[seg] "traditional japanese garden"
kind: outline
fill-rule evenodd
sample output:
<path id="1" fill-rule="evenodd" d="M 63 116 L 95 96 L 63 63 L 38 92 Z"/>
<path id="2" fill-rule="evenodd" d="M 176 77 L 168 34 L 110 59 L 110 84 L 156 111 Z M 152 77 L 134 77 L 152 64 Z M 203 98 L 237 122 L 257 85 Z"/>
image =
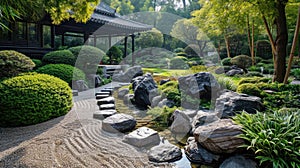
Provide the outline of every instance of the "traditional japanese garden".
<path id="1" fill-rule="evenodd" d="M 158 1 L 118 0 L 85 0 L 33 1 L 25 0 L 7 1 L 0 1 L 0 163 L 0 167 L 146 167 L 213 168 L 300 168 L 300 41 L 299 34 L 300 2 L 291 0 L 240 1 L 192 0 L 185 1 L 165 0 Z"/>

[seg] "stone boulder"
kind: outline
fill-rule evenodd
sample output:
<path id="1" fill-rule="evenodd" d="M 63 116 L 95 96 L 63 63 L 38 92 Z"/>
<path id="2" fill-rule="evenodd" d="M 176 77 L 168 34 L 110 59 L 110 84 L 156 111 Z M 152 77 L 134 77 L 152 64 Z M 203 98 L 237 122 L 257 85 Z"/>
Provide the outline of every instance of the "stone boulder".
<path id="1" fill-rule="evenodd" d="M 240 69 L 234 69 L 230 70 L 227 72 L 226 73 L 227 76 L 243 75 L 245 73 L 244 70 L 239 68 Z"/>
<path id="2" fill-rule="evenodd" d="M 103 104 L 99 106 L 99 109 L 102 110 L 114 110 L 115 108 L 115 104 Z"/>
<path id="3" fill-rule="evenodd" d="M 158 106 L 159 102 L 162 100 L 162 96 L 156 96 L 152 99 L 151 106 L 151 107 L 155 107 Z"/>
<path id="4" fill-rule="evenodd" d="M 219 90 L 220 90 L 220 86 L 217 81 L 211 73 L 207 72 L 200 72 L 195 74 L 181 77 L 178 78 L 179 86 L 180 89 L 183 94 L 188 95 L 194 98 L 202 98 L 210 100 L 212 98 L 216 97 Z"/>
<path id="5" fill-rule="evenodd" d="M 255 114 L 257 110 L 258 111 L 262 111 L 264 108 L 260 98 L 255 96 L 245 95 L 247 94 L 239 94 L 235 92 L 229 91 L 225 91 L 225 92 L 221 94 L 219 98 L 216 99 L 215 108 L 215 110 L 221 118 L 227 118 L 233 116 L 237 113 L 239 113 L 244 110 L 248 113 Z"/>
<path id="6" fill-rule="evenodd" d="M 231 153 L 235 152 L 238 148 L 240 146 L 244 144 L 244 141 L 240 138 L 236 137 L 241 134 L 242 134 L 241 127 L 233 123 L 234 122 L 230 119 L 222 119 L 211 123 L 207 125 L 197 127 L 194 132 L 193 134 L 195 138 L 196 141 L 200 143 L 203 147 L 212 152 L 218 154 L 227 153 Z"/>
<path id="7" fill-rule="evenodd" d="M 120 82 L 128 83 L 129 82 L 134 78 L 138 76 L 142 76 L 143 74 L 143 72 L 141 66 L 134 66 L 132 67 L 127 69 L 127 71 L 123 73 L 114 74 L 112 78 L 113 81 Z"/>
<path id="8" fill-rule="evenodd" d="M 162 100 L 158 103 L 158 105 L 156 106 L 161 107 L 166 106 L 170 108 L 174 107 L 175 104 L 174 101 L 170 100 L 166 98 Z"/>
<path id="9" fill-rule="evenodd" d="M 227 159 L 221 164 L 219 168 L 257 168 L 258 166 L 255 161 L 251 160 L 252 159 L 247 159 L 243 156 L 233 156 Z"/>
<path id="10" fill-rule="evenodd" d="M 123 98 L 123 103 L 128 106 L 132 105 L 132 101 L 134 97 L 134 95 L 132 94 L 126 94 Z"/>
<path id="11" fill-rule="evenodd" d="M 150 94 L 157 92 L 157 86 L 150 73 L 146 74 L 147 75 L 137 77 L 132 80 L 132 84 L 134 92 L 134 96 L 135 104 L 139 107 L 145 109 L 149 106 L 151 106 L 151 103 Z"/>
<path id="12" fill-rule="evenodd" d="M 105 131 L 114 133 L 121 132 L 125 132 L 133 130 L 135 127 L 137 122 L 136 121 L 132 116 L 125 114 L 116 114 L 114 115 L 113 115 L 104 119 L 102 123 L 102 129 Z"/>
<path id="13" fill-rule="evenodd" d="M 200 110 L 196 113 L 198 114 L 192 119 L 192 131 L 193 133 L 195 129 L 200 126 L 206 125 L 219 120 L 220 119 L 217 115 L 217 113 L 210 111 L 204 111 Z"/>
<path id="14" fill-rule="evenodd" d="M 178 160 L 182 158 L 182 153 L 180 148 L 174 145 L 169 143 L 168 141 L 163 139 L 160 144 L 151 148 L 148 152 L 148 157 L 150 161 L 155 162 L 169 162 Z"/>
<path id="15" fill-rule="evenodd" d="M 154 130 L 146 127 L 140 127 L 140 128 L 132 132 L 127 135 L 125 135 L 123 141 L 137 147 L 143 147 L 151 145 L 158 145 L 160 142 L 160 138 L 157 131 Z"/>
<path id="16" fill-rule="evenodd" d="M 124 89 L 119 89 L 118 92 L 118 98 L 122 98 L 127 94 L 129 93 L 129 89 L 127 88 L 122 88 Z"/>
<path id="17" fill-rule="evenodd" d="M 170 129 L 172 133 L 179 134 L 183 134 L 185 135 L 189 133 L 191 129 L 191 124 L 190 119 L 184 112 L 177 109 L 173 112 L 173 113 L 170 119 L 172 123 Z"/>
<path id="18" fill-rule="evenodd" d="M 218 161 L 220 157 L 220 156 L 213 154 L 205 149 L 196 141 L 194 137 L 189 137 L 187 141 L 187 143 L 185 147 L 184 147 L 186 155 L 189 160 L 194 163 L 209 164 L 211 164 Z"/>

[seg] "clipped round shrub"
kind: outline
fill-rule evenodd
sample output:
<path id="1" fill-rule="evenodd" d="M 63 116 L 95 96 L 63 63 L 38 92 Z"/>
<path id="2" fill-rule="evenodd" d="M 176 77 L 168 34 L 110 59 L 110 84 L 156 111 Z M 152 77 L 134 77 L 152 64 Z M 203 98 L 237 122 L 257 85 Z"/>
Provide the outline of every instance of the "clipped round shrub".
<path id="1" fill-rule="evenodd" d="M 266 83 L 271 82 L 271 79 L 270 78 L 258 77 L 254 77 L 252 78 L 243 78 L 239 81 L 238 85 L 244 84 L 247 83 L 257 84 L 258 83 Z"/>
<path id="2" fill-rule="evenodd" d="M 231 59 L 231 64 L 238 66 L 240 68 L 245 69 L 251 66 L 252 65 L 252 61 L 251 57 L 250 57 L 246 55 L 238 55 Z"/>
<path id="3" fill-rule="evenodd" d="M 119 64 L 122 59 L 123 55 L 122 51 L 117 47 L 116 46 L 112 46 L 108 51 L 106 54 L 107 56 L 112 58 L 112 62 L 115 64 Z"/>
<path id="4" fill-rule="evenodd" d="M 34 69 L 38 69 L 39 67 L 43 66 L 43 64 L 41 60 L 37 59 L 32 59 L 32 61 L 33 61 L 35 65 Z"/>
<path id="5" fill-rule="evenodd" d="M 231 66 L 232 65 L 231 62 L 231 58 L 227 58 L 229 57 L 225 58 L 221 60 L 221 64 L 224 66 Z"/>
<path id="6" fill-rule="evenodd" d="M 1 95 L 0 104 L 0 126 L 3 127 L 19 126 L 30 125 L 40 123 L 56 117 L 61 116 L 65 114 L 71 109 L 72 105 L 72 92 L 70 88 L 67 83 L 58 78 L 49 75 L 43 74 L 35 74 L 31 74 L 20 76 L 15 77 L 5 80 L 0 83 L 0 97 Z"/>
<path id="7" fill-rule="evenodd" d="M 79 69 L 75 67 L 69 65 L 63 64 L 48 64 L 36 70 L 36 72 L 51 75 L 57 77 L 65 81 L 66 82 L 71 86 L 72 86 L 72 80 L 85 80 L 85 74 Z"/>
<path id="8" fill-rule="evenodd" d="M 2 50 L 4 51 L 0 51 L 0 78 L 10 77 L 18 75 L 20 73 L 28 71 L 34 68 L 35 65 L 33 61 L 28 57 L 23 54 L 16 51 L 10 50 Z"/>
<path id="9" fill-rule="evenodd" d="M 171 59 L 170 60 L 170 68 L 173 69 L 186 69 L 188 68 L 188 64 L 185 62 L 187 62 L 187 58 L 186 58 L 182 56 L 177 56 Z"/>
<path id="10" fill-rule="evenodd" d="M 173 50 L 175 51 L 173 52 L 177 53 L 184 52 L 184 49 L 182 48 L 177 48 Z"/>
<path id="11" fill-rule="evenodd" d="M 53 51 L 46 54 L 44 56 L 42 59 L 43 64 L 63 64 L 72 65 L 72 67 L 75 63 L 75 58 L 73 54 L 68 50 L 59 50 L 57 51 Z"/>
<path id="12" fill-rule="evenodd" d="M 74 52 L 76 56 L 75 55 L 76 61 L 76 67 L 80 69 L 86 74 L 96 74 L 97 69 L 100 62 L 105 54 L 103 51 L 95 47 L 86 45 L 82 45 L 84 46 L 77 46 L 74 50 L 74 47 L 68 49 Z M 73 51 L 76 50 L 77 54 Z"/>
<path id="13" fill-rule="evenodd" d="M 261 91 L 255 84 L 247 83 L 246 84 L 242 84 L 237 87 L 237 91 L 238 93 L 242 93 L 255 96 L 259 96 L 261 95 Z"/>

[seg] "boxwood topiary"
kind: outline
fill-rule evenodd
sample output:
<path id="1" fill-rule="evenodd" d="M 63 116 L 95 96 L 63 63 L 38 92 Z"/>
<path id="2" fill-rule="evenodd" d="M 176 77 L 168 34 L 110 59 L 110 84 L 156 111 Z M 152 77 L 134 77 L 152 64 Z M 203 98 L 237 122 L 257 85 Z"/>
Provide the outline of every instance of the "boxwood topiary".
<path id="1" fill-rule="evenodd" d="M 85 80 L 85 74 L 79 69 L 69 65 L 63 64 L 48 64 L 36 70 L 36 72 L 45 74 L 52 75 L 61 79 L 68 83 L 71 87 L 72 83 L 72 80 Z"/>
<path id="2" fill-rule="evenodd" d="M 37 59 L 32 59 L 32 61 L 33 61 L 35 65 L 34 69 L 37 69 L 41 67 L 42 65 L 43 67 L 43 64 L 41 60 Z"/>
<path id="3" fill-rule="evenodd" d="M 3 78 L 15 76 L 19 74 L 20 73 L 25 72 L 31 70 L 35 65 L 33 61 L 28 57 L 23 54 L 16 51 L 10 50 L 2 50 L 4 51 L 0 51 L 0 78 Z"/>
<path id="4" fill-rule="evenodd" d="M 261 96 L 261 91 L 255 84 L 249 83 L 244 83 L 246 84 L 242 84 L 237 87 L 237 91 L 238 93 L 242 93 L 255 96 Z"/>
<path id="5" fill-rule="evenodd" d="M 49 75 L 43 74 L 36 74 L 32 73 L 27 75 L 19 76 L 4 80 L 0 84 L 0 127 L 20 126 L 29 125 L 40 123 L 56 117 L 61 116 L 65 114 L 71 109 L 72 105 L 72 92 L 70 88 L 67 83 L 58 78 Z"/>
<path id="6" fill-rule="evenodd" d="M 231 58 L 225 58 L 221 60 L 221 64 L 224 66 L 231 66 L 232 65 L 231 62 Z"/>
<path id="7" fill-rule="evenodd" d="M 71 51 L 67 50 L 59 50 L 57 51 L 53 51 L 46 54 L 42 59 L 43 64 L 63 64 L 74 65 L 76 60 L 74 56 Z"/>

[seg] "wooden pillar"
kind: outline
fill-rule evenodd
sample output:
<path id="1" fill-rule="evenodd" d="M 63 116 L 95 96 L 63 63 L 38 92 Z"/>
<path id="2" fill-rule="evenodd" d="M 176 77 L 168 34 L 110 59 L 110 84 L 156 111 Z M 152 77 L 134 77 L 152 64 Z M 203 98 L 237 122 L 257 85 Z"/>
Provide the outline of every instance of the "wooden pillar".
<path id="1" fill-rule="evenodd" d="M 111 40 L 111 35 L 109 35 L 108 38 L 108 43 L 109 41 L 108 48 L 110 49 L 112 45 Z M 112 55 L 110 55 L 110 65 L 112 65 Z"/>
<path id="2" fill-rule="evenodd" d="M 55 46 L 55 26 L 51 25 L 51 48 L 54 48 Z"/>
<path id="3" fill-rule="evenodd" d="M 128 38 L 129 37 L 125 36 L 124 43 L 124 53 L 123 57 L 124 59 L 127 55 L 127 42 Z"/>
<path id="4" fill-rule="evenodd" d="M 135 35 L 133 34 L 131 35 L 132 41 L 132 66 L 136 65 L 135 64 L 135 56 L 134 51 L 135 45 L 134 47 L 135 42 L 134 44 L 134 39 Z"/>
<path id="5" fill-rule="evenodd" d="M 93 44 L 95 48 L 96 46 L 97 40 L 97 36 L 95 35 L 94 34 L 94 39 Z"/>

